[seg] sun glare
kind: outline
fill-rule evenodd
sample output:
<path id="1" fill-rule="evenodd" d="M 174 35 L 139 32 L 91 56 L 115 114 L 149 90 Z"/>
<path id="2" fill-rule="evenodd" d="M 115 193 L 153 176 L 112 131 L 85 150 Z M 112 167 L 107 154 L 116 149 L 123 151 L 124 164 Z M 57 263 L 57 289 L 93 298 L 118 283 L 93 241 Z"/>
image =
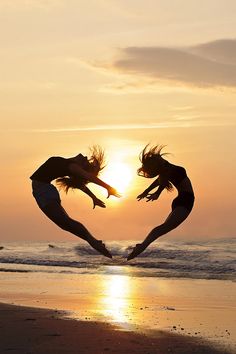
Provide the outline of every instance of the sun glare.
<path id="1" fill-rule="evenodd" d="M 113 187 L 116 188 L 119 193 L 124 193 L 127 189 L 131 182 L 132 178 L 132 173 L 131 169 L 128 164 L 125 163 L 121 161 L 111 161 L 105 168 L 103 173 L 102 174 L 102 179 Z"/>
<path id="2" fill-rule="evenodd" d="M 115 321 L 122 322 L 127 322 L 128 315 L 130 303 L 131 289 L 130 279 L 128 276 L 114 275 L 106 279 L 105 286 L 105 292 L 104 297 L 100 300 L 102 301 L 101 312 L 106 316 L 111 316 Z"/>

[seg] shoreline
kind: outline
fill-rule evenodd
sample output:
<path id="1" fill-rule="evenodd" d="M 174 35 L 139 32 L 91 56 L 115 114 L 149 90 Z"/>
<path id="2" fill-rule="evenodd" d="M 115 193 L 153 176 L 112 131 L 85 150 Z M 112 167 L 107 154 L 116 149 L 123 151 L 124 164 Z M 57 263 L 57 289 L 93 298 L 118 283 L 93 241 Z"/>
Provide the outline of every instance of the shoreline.
<path id="1" fill-rule="evenodd" d="M 231 352 L 224 348 L 200 337 L 187 336 L 183 334 L 178 334 L 160 330 L 155 330 L 142 332 L 128 331 L 116 325 L 107 322 L 78 320 L 65 318 L 65 312 L 61 311 L 12 305 L 0 303 L 0 326 L 1 332 L 0 349 L 0 353 L 15 352 L 18 354 L 28 353 L 37 354 L 45 353 L 49 354 L 58 353 L 67 353 L 94 354 L 109 353 L 122 354 L 126 352 L 131 352 L 134 354 L 164 354 L 168 353 L 179 354 L 189 354 L 193 353 L 210 354 L 227 354 Z"/>
<path id="2" fill-rule="evenodd" d="M 35 343 L 46 343 L 48 338 L 53 339 L 57 348 L 53 353 L 60 353 L 61 345 L 64 349 L 61 353 L 78 353 L 78 348 L 71 347 L 70 351 L 65 350 L 65 346 L 71 346 L 78 337 L 82 347 L 79 353 L 93 354 L 106 352 L 115 353 L 133 352 L 133 354 L 175 353 L 180 354 L 201 353 L 235 353 L 235 309 L 236 284 L 229 281 L 210 280 L 171 279 L 140 277 L 133 277 L 126 271 L 123 275 L 113 274 L 72 274 L 50 272 L 16 273 L 0 272 L 1 289 L 0 294 L 0 334 L 4 333 L 0 354 L 12 351 L 20 354 L 19 349 Z M 22 354 L 49 353 L 50 347 L 32 349 L 22 350 Z M 12 339 L 15 335 L 18 349 L 11 347 Z M 92 338 L 94 347 L 89 347 L 84 340 Z M 50 332 L 58 327 L 60 332 Z M 120 347 L 124 340 L 126 347 Z M 84 333 L 82 339 L 80 332 Z M 155 341 L 155 351 L 153 346 Z"/>

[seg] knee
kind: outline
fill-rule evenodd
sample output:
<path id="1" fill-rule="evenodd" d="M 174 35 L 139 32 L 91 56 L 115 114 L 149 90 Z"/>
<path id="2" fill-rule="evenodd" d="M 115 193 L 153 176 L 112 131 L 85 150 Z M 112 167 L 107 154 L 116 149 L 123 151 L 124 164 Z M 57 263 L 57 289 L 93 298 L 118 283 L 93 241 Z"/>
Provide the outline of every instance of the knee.
<path id="1" fill-rule="evenodd" d="M 62 218 L 64 219 L 57 221 L 57 225 L 62 229 L 66 231 L 70 231 L 73 227 L 73 222 L 74 220 L 69 217 L 65 218 Z"/>
<path id="2" fill-rule="evenodd" d="M 161 231 L 164 227 L 165 229 L 165 223 L 163 223 L 159 225 L 154 228 L 153 231 L 156 232 Z"/>
<path id="3" fill-rule="evenodd" d="M 178 225 L 179 224 L 172 223 L 170 224 L 169 222 L 165 222 L 161 224 L 154 228 L 154 232 L 159 233 L 166 233 L 172 230 L 173 229 L 175 229 Z"/>
<path id="4" fill-rule="evenodd" d="M 86 230 L 83 224 L 78 221 L 75 220 L 69 217 L 65 219 L 64 219 L 60 226 L 63 230 L 71 232 L 75 234 L 77 234 Z"/>

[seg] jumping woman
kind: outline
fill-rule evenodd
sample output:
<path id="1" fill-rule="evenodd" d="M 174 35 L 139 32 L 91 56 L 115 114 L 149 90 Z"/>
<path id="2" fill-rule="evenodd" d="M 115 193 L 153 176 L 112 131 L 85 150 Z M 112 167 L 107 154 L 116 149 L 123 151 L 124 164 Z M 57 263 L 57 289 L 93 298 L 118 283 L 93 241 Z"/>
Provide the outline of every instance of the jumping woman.
<path id="1" fill-rule="evenodd" d="M 93 147 L 91 150 L 91 156 L 89 159 L 81 154 L 71 158 L 55 157 L 51 157 L 36 170 L 30 178 L 32 182 L 33 195 L 39 207 L 48 218 L 61 228 L 77 236 L 86 241 L 95 249 L 106 257 L 113 258 L 102 242 L 91 235 L 84 225 L 77 221 L 72 219 L 66 212 L 62 206 L 58 190 L 51 182 L 56 179 L 56 184 L 67 192 L 70 188 L 75 189 L 79 189 L 88 195 L 93 200 L 93 209 L 96 205 L 105 209 L 105 203 L 96 197 L 89 189 L 86 185 L 90 182 L 94 183 L 106 189 L 108 193 L 107 199 L 111 195 L 118 197 L 120 196 L 115 189 L 101 180 L 97 176 L 103 167 L 104 153 L 99 147 Z"/>
<path id="2" fill-rule="evenodd" d="M 166 154 L 161 152 L 164 146 L 158 146 L 150 147 L 147 145 L 140 154 L 140 160 L 142 165 L 137 171 L 139 176 L 150 178 L 157 177 L 155 181 L 142 193 L 137 198 L 139 201 L 145 198 L 147 202 L 157 200 L 164 189 L 171 191 L 173 190 L 173 186 L 178 190 L 178 196 L 172 201 L 172 211 L 164 222 L 164 223 L 154 228 L 147 236 L 141 244 L 136 244 L 131 253 L 128 255 L 127 260 L 130 260 L 136 257 L 146 249 L 150 244 L 161 236 L 171 231 L 181 224 L 188 216 L 193 208 L 194 200 L 194 194 L 191 182 L 186 173 L 186 170 L 182 167 L 170 163 L 162 156 Z M 151 193 L 150 192 L 158 187 L 158 188 L 155 192 Z"/>

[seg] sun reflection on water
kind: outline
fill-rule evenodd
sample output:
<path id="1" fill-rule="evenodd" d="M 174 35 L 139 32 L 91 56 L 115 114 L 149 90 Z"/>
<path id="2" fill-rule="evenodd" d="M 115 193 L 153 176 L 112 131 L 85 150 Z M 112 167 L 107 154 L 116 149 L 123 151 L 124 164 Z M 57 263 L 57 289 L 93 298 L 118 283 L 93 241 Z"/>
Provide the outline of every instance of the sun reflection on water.
<path id="1" fill-rule="evenodd" d="M 123 323 L 128 321 L 128 317 L 130 308 L 131 290 L 131 286 L 130 277 L 126 275 L 112 275 L 104 281 L 104 295 L 101 299 L 101 313 L 105 316 L 111 317 L 113 321 Z"/>

